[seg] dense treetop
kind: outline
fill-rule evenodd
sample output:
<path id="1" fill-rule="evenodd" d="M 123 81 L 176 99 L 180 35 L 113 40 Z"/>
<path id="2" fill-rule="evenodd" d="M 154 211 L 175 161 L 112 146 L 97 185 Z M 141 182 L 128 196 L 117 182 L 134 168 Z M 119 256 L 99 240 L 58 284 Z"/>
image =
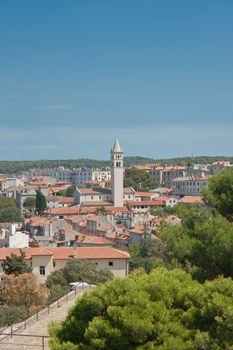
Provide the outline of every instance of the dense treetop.
<path id="1" fill-rule="evenodd" d="M 197 350 L 201 349 L 212 350 L 233 350 L 233 322 L 232 318 L 233 310 L 232 300 L 233 294 L 233 280 L 221 278 L 214 281 L 202 284 L 192 280 L 191 276 L 182 270 L 177 269 L 170 271 L 163 268 L 158 268 L 147 274 L 139 270 L 125 279 L 117 279 L 95 288 L 92 292 L 86 293 L 76 301 L 76 305 L 70 310 L 68 316 L 62 324 L 51 324 L 50 331 L 52 338 L 50 345 L 52 350 L 117 350 L 121 349 L 128 350 Z"/>
<path id="2" fill-rule="evenodd" d="M 215 209 L 222 215 L 230 220 L 233 220 L 233 167 L 229 169 L 225 169 L 218 174 L 210 178 L 208 188 L 203 191 L 203 195 L 206 202 L 209 206 Z"/>
<path id="3" fill-rule="evenodd" d="M 32 268 L 29 266 L 28 265 L 25 259 L 26 257 L 26 253 L 21 250 L 20 251 L 20 255 L 18 256 L 15 254 L 11 254 L 11 256 L 7 256 L 5 261 L 3 267 L 4 272 L 9 275 L 13 275 L 17 276 L 21 274 L 28 273 L 32 272 Z"/>
<path id="4" fill-rule="evenodd" d="M 148 191 L 153 189 L 157 187 L 158 183 L 157 185 L 153 180 L 152 176 L 147 172 L 143 170 L 132 169 L 125 171 L 124 183 L 124 187 L 132 187 L 136 191 Z"/>
<path id="5" fill-rule="evenodd" d="M 21 220 L 20 211 L 18 210 L 14 201 L 12 198 L 7 198 L 1 195 L 0 196 L 0 222 L 5 223 L 9 222 L 10 223 L 14 222 L 18 222 Z"/>

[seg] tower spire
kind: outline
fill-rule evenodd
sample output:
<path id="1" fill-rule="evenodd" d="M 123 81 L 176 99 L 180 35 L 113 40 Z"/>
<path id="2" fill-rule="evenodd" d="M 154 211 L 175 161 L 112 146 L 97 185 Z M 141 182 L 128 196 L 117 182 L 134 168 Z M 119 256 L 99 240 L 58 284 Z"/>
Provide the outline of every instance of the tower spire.
<path id="1" fill-rule="evenodd" d="M 121 153 L 122 151 L 118 138 L 119 137 L 116 137 L 113 149 L 113 152 L 117 152 Z"/>

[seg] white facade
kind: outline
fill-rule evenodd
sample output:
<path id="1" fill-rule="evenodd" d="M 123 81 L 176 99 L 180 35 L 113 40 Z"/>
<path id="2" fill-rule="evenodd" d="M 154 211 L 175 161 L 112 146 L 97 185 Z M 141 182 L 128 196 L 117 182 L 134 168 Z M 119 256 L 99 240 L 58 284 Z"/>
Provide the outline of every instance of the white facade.
<path id="1" fill-rule="evenodd" d="M 124 173 L 123 162 L 123 153 L 120 146 L 118 139 L 117 137 L 116 140 L 112 152 L 111 150 L 112 170 L 112 199 L 115 207 L 123 207 L 123 177 Z"/>
<path id="2" fill-rule="evenodd" d="M 208 186 L 208 177 L 202 177 L 198 178 L 190 177 L 184 177 L 182 178 L 178 178 L 174 180 L 173 181 L 173 194 L 179 196 L 197 196 L 201 195 L 203 189 L 207 188 Z"/>
<path id="3" fill-rule="evenodd" d="M 70 181 L 74 184 L 80 185 L 84 185 L 88 182 L 93 181 L 103 182 L 108 181 L 111 179 L 111 171 L 109 170 L 91 169 L 87 168 L 73 169 L 66 169 L 62 168 L 57 170 L 56 176 L 57 180 L 62 181 Z"/>

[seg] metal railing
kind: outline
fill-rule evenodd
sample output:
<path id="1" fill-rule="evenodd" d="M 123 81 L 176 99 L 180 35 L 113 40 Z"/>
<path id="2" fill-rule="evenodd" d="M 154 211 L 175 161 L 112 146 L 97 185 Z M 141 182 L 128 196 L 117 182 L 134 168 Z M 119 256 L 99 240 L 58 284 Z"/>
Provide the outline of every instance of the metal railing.
<path id="1" fill-rule="evenodd" d="M 62 305 L 75 297 L 75 296 L 83 294 L 83 292 L 87 291 L 92 289 L 94 285 L 85 285 L 81 283 L 72 288 L 72 290 L 56 301 L 45 308 L 39 311 L 35 314 L 29 318 L 19 323 L 13 324 L 7 327 L 3 328 L 0 329 L 0 344 L 4 344 L 2 340 L 6 340 L 8 337 L 19 336 L 26 336 L 23 334 L 18 334 L 18 332 L 27 328 L 27 327 L 40 320 L 45 316 L 49 314 L 53 309 L 61 307 Z M 43 339 L 50 338 L 48 337 L 50 336 L 26 335 L 28 336 L 41 337 L 42 338 L 42 343 L 43 343 Z M 2 345 L 0 345 L 0 349 L 2 349 Z M 44 350 L 43 346 L 42 349 Z"/>
<path id="2" fill-rule="evenodd" d="M 13 350 L 14 348 L 15 347 L 23 349 L 31 349 L 35 348 L 43 350 L 45 350 L 49 349 L 48 342 L 48 341 L 50 337 L 46 335 L 41 335 L 43 336 L 37 335 L 28 334 L 8 333 L 1 333 L 0 331 L 0 335 L 6 335 L 6 338 L 12 338 L 13 336 L 22 337 L 22 342 L 15 344 L 14 344 L 10 342 L 11 341 L 7 342 L 4 341 L 4 343 L 0 342 L 0 349 L 3 350 L 5 349 L 8 350 L 10 349 Z M 33 340 L 38 339 L 38 343 L 32 342 Z M 29 343 L 27 341 L 28 339 L 25 338 L 29 338 Z"/>

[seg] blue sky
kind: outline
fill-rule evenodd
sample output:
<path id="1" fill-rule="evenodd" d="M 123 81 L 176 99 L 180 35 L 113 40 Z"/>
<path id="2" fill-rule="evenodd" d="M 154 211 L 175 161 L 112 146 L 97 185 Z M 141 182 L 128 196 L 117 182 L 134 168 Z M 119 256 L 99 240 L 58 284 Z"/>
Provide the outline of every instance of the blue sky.
<path id="1" fill-rule="evenodd" d="M 233 2 L 229 0 L 78 0 L 13 0 L 1 0 L 0 8 L 0 159 L 60 159 L 84 157 L 102 159 L 108 159 L 110 149 L 117 134 L 127 155 L 139 155 L 161 158 L 195 155 L 233 155 Z"/>

